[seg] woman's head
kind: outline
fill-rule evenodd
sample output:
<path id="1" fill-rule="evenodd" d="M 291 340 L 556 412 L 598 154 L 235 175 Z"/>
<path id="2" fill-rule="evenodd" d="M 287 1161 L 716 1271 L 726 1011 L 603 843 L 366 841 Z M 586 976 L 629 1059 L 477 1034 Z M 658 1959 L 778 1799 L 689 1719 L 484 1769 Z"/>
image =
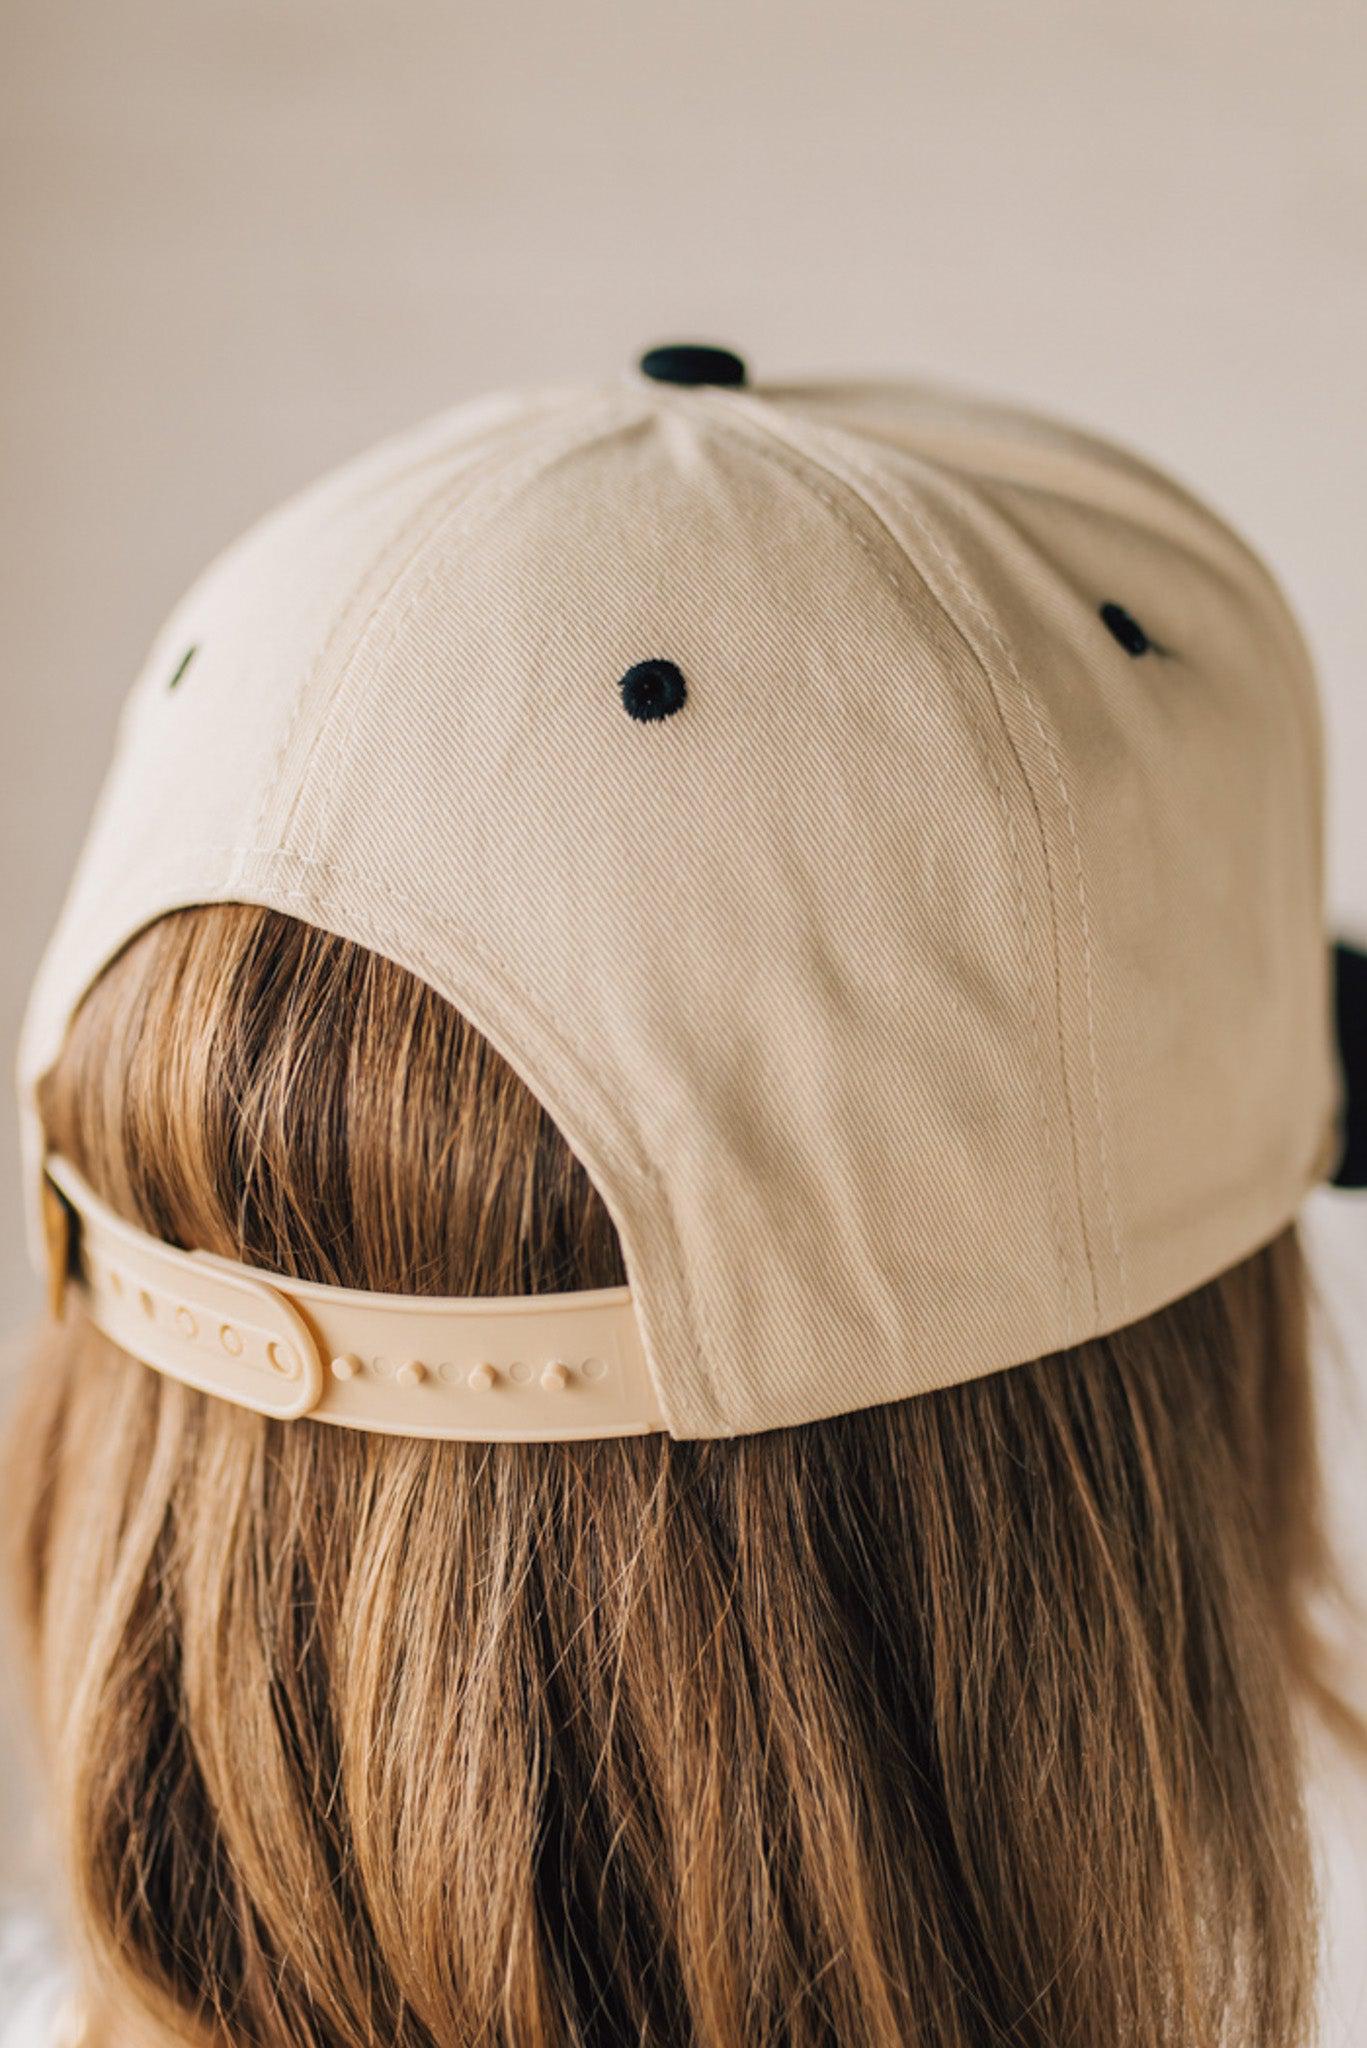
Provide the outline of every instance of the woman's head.
<path id="1" fill-rule="evenodd" d="M 822 1422 L 732 1439 L 529 1444 L 428 1443 L 264 1419 L 160 1378 L 73 1317 L 45 1339 L 11 1448 L 21 1596 L 64 1850 L 102 2007 L 132 2038 L 264 2044 L 708 2048 L 956 2048 L 1082 2042 L 1287 2047 L 1303 2038 L 1312 1990 L 1314 1900 L 1298 1783 L 1295 1691 L 1323 1686 L 1306 1606 L 1325 1580 L 1298 1243 L 1293 1226 L 1235 1268 L 1137 1325 L 1004 1373 Z M 41 1093 L 47 1137 L 123 1215 L 162 1236 L 308 1279 L 430 1295 L 600 1288 L 625 1278 L 617 1235 L 589 1177 L 524 1084 L 446 1001 L 390 962 L 268 910 L 233 904 L 174 913 L 141 933 L 90 990 Z"/>

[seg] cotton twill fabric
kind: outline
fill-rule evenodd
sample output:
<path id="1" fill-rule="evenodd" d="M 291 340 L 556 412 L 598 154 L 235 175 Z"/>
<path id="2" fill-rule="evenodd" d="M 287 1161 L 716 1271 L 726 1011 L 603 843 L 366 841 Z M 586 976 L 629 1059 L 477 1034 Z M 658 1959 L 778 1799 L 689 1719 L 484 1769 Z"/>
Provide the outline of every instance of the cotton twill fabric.
<path id="1" fill-rule="evenodd" d="M 1024 412 L 910 384 L 697 391 L 627 377 L 600 389 L 506 394 L 440 417 L 326 479 L 231 548 L 176 609 L 125 706 L 114 768 L 30 1005 L 19 1064 L 30 1176 L 41 1153 L 33 1095 L 83 988 L 132 933 L 169 907 L 221 899 L 265 903 L 385 953 L 459 1005 L 543 1100 L 594 1179 L 617 1225 L 664 1415 L 676 1436 L 720 1435 L 797 1423 L 975 1377 L 1135 1320 L 1233 1263 L 1282 1227 L 1330 1158 L 1339 1106 L 1321 897 L 1321 743 L 1313 675 L 1294 622 L 1268 572 L 1216 516 L 1131 454 Z M 618 679 L 647 658 L 677 663 L 689 695 L 676 716 L 642 723 L 623 712 Z M 1162 651 L 1131 659 L 1098 617 L 1120 602 Z M 173 693 L 165 685 L 190 644 L 196 658 Z"/>

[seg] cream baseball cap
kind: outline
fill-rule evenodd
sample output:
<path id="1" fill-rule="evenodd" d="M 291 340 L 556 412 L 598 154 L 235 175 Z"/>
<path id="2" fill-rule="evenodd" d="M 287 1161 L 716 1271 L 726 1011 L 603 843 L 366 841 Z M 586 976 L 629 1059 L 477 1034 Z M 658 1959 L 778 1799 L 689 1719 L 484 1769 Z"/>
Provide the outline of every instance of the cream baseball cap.
<path id="1" fill-rule="evenodd" d="M 1343 1108 L 1322 897 L 1322 744 L 1315 684 L 1303 640 L 1269 571 L 1212 510 L 1136 456 L 1052 419 L 920 381 L 753 384 L 728 351 L 675 344 L 604 384 L 502 393 L 442 414 L 335 472 L 256 526 L 209 567 L 161 631 L 121 713 L 115 760 L 28 1007 L 18 1064 L 33 1252 L 44 1262 L 52 1217 L 89 1237 L 85 1264 L 63 1236 L 59 1270 L 82 1277 L 95 1313 L 154 1365 L 270 1411 L 416 1434 L 566 1436 L 650 1428 L 701 1438 L 801 1423 L 981 1376 L 1132 1322 L 1206 1281 L 1275 1235 L 1340 1154 Z M 140 1237 L 46 1152 L 34 1093 L 86 988 L 131 936 L 172 907 L 230 899 L 275 907 L 394 959 L 463 1011 L 543 1102 L 598 1187 L 620 1234 L 630 1285 L 597 1298 L 512 1302 L 501 1353 L 495 1305 L 338 1296 Z M 367 1309 L 417 1318 L 348 1341 Z M 240 1317 L 213 1287 L 259 1289 Z M 280 1380 L 243 1364 L 274 1346 Z"/>

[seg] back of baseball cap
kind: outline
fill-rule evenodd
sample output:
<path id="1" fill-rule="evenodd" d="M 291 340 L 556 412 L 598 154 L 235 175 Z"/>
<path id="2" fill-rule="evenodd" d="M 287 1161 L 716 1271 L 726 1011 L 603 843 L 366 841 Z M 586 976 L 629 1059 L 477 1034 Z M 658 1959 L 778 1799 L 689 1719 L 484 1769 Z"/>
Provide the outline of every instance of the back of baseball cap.
<path id="1" fill-rule="evenodd" d="M 168 909 L 228 899 L 268 905 L 370 948 L 418 975 L 467 1015 L 542 1101 L 593 1178 L 619 1230 L 654 1398 L 675 1436 L 718 1436 L 808 1421 L 996 1371 L 1141 1318 L 1237 1261 L 1278 1232 L 1337 1155 L 1341 1109 L 1322 898 L 1321 739 L 1314 679 L 1297 627 L 1266 568 L 1222 521 L 1169 478 L 1097 438 L 1015 408 L 912 382 L 754 386 L 731 353 L 672 345 L 606 385 L 503 394 L 440 416 L 335 473 L 256 527 L 196 583 L 159 636 L 122 712 L 114 764 L 29 1004 L 18 1067 L 36 1257 L 44 1144 L 35 1094 L 85 989 L 128 938 Z"/>

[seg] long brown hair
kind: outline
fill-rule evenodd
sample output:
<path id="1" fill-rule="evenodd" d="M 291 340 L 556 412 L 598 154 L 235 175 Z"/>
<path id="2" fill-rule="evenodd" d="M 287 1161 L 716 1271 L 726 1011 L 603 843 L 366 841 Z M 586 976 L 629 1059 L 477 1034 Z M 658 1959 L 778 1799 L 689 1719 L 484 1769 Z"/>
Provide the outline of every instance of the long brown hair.
<path id="1" fill-rule="evenodd" d="M 1292 1226 L 1237 1267 L 1134 1327 L 976 1382 L 810 1426 L 732 1440 L 436 1445 L 262 1419 L 159 1378 L 71 1314 L 40 1346 L 10 1447 L 20 1598 L 53 1793 L 91 1983 L 118 2039 L 327 2048 L 1157 2048 L 1289 2048 L 1310 2038 L 1316 1917 L 1300 1781 L 1296 1692 L 1335 1699 L 1306 1613 L 1333 1580 L 1320 1515 L 1300 1248 Z M 86 998 L 43 1093 L 48 1137 L 124 1215 L 163 1235 L 299 1276 L 390 1291 L 503 1293 L 621 1282 L 617 1235 L 589 1179 L 535 1098 L 456 1010 L 395 965 L 271 911 L 228 904 L 166 916 L 125 949 Z"/>

